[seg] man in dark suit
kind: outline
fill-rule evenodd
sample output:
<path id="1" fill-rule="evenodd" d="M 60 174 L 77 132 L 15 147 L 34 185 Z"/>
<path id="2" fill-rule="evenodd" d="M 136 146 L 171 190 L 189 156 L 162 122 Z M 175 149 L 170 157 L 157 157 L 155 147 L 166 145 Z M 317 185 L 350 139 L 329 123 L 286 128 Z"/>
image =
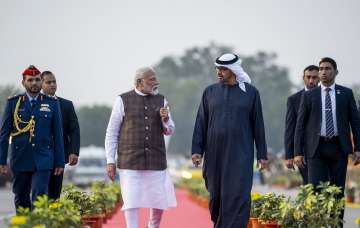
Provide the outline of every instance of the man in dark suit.
<path id="1" fill-rule="evenodd" d="M 285 166 L 289 169 L 294 169 L 294 140 L 296 124 L 297 116 L 301 99 L 304 92 L 309 90 L 318 86 L 319 80 L 319 68 L 314 65 L 309 65 L 304 69 L 303 74 L 303 80 L 305 88 L 297 92 L 289 97 L 287 101 L 287 107 L 285 127 L 285 134 L 284 138 L 285 148 Z M 303 180 L 303 184 L 308 184 L 308 177 L 307 166 L 305 163 L 304 167 L 298 168 Z"/>
<path id="2" fill-rule="evenodd" d="M 72 102 L 63 98 L 59 97 L 55 95 L 57 88 L 56 78 L 52 72 L 48 71 L 44 71 L 41 75 L 43 82 L 42 86 L 43 92 L 49 96 L 56 98 L 59 102 L 61 112 L 62 120 L 63 132 L 63 136 L 65 156 L 65 163 L 69 163 L 70 166 L 76 165 L 78 160 L 80 145 L 80 131 L 77 116 Z M 49 194 L 48 194 L 51 199 L 56 199 L 60 197 L 62 187 L 63 175 L 57 175 L 59 176 L 51 175 L 49 183 Z"/>
<path id="3" fill-rule="evenodd" d="M 36 67 L 32 65 L 23 72 L 23 79 L 22 83 L 26 91 L 24 94 L 17 95 L 8 99 L 2 121 L 0 133 L 0 174 L 6 174 L 8 171 L 7 162 L 9 139 L 11 136 L 11 144 L 10 167 L 14 176 L 13 181 L 13 191 L 15 195 L 14 201 L 16 209 L 20 207 L 31 208 L 33 203 L 39 195 L 48 194 L 48 183 L 51 175 L 57 176 L 62 174 L 64 167 L 64 149 L 62 137 L 62 133 L 61 116 L 57 100 L 53 98 L 40 93 L 42 80 L 41 81 L 40 72 Z"/>
<path id="4" fill-rule="evenodd" d="M 322 182 L 329 182 L 337 186 L 342 187 L 342 194 L 338 197 L 343 197 L 347 169 L 348 155 L 353 153 L 355 165 L 360 164 L 360 119 L 356 104 L 352 90 L 343 86 L 335 84 L 335 78 L 338 73 L 336 61 L 330 58 L 326 57 L 320 60 L 319 67 L 319 74 L 321 86 L 305 92 L 301 100 L 296 127 L 295 138 L 295 154 L 294 163 L 299 167 L 303 167 L 305 162 L 304 156 L 306 153 L 308 166 L 309 182 L 315 186 Z M 351 131 L 353 135 L 354 149 L 351 140 Z"/>

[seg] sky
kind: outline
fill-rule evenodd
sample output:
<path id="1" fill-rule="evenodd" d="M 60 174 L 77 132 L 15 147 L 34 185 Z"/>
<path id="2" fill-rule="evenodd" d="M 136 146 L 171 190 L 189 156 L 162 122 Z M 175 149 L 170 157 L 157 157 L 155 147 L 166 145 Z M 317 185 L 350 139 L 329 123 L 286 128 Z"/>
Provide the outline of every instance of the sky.
<path id="1" fill-rule="evenodd" d="M 258 51 L 275 52 L 278 56 L 276 63 L 289 68 L 290 77 L 294 83 L 301 84 L 302 69 L 309 64 L 317 64 L 320 58 L 326 56 L 334 57 L 338 64 L 339 72 L 337 83 L 349 86 L 355 83 L 360 83 L 356 65 L 360 49 L 360 0 L 253 0 L 249 1 L 241 0 L 183 0 L 179 1 L 163 0 L 140 1 L 136 0 L 0 0 L 0 85 L 12 84 L 20 86 L 22 72 L 28 65 L 33 64 L 41 70 L 50 70 L 55 73 L 58 83 L 58 94 L 73 101 L 75 105 L 112 104 L 117 95 L 132 89 L 134 73 L 138 67 L 157 64 L 163 57 L 169 55 L 177 56 L 182 54 L 185 49 L 197 46 L 205 46 L 212 42 L 232 46 L 240 55 L 251 55 Z"/>

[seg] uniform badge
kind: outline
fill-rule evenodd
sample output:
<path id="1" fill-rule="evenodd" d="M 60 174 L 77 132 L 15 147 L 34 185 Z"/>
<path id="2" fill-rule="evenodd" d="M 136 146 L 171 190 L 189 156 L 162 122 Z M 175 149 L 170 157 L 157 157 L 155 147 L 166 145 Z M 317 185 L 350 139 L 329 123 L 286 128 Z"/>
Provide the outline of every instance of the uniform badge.
<path id="1" fill-rule="evenodd" d="M 340 90 L 337 90 L 337 94 L 340 94 L 341 93 Z"/>
<path id="2" fill-rule="evenodd" d="M 51 110 L 47 107 L 42 107 L 41 106 L 40 111 L 46 112 L 50 112 Z"/>

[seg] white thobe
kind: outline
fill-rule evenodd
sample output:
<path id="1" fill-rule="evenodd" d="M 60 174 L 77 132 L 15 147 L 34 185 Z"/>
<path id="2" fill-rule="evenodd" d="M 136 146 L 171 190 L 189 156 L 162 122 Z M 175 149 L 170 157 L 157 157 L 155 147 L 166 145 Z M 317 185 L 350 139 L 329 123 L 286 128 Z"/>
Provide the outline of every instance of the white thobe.
<path id="1" fill-rule="evenodd" d="M 122 197 L 124 202 L 122 210 L 133 208 L 149 208 L 166 209 L 172 207 L 176 207 L 176 200 L 174 187 L 167 169 L 158 171 L 156 170 L 138 170 L 120 169 L 119 172 Z M 107 128 L 105 140 L 105 147 L 107 163 L 116 163 L 116 158 L 118 147 L 121 125 L 125 114 L 123 101 L 120 95 L 118 96 L 115 101 Z M 169 119 L 167 123 L 163 122 L 164 132 L 165 135 L 172 135 L 174 131 L 175 127 L 174 123 L 169 112 Z M 142 93 L 135 88 L 136 93 L 142 96 L 148 96 Z M 167 107 L 167 102 L 164 98 L 164 107 Z"/>

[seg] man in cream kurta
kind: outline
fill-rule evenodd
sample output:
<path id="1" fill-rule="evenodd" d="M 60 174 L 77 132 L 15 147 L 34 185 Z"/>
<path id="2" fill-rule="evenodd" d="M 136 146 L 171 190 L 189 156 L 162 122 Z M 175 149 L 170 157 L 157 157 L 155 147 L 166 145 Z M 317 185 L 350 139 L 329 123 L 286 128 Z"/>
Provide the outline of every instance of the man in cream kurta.
<path id="1" fill-rule="evenodd" d="M 171 118 L 166 99 L 158 93 L 159 84 L 156 77 L 155 71 L 149 67 L 144 67 L 137 70 L 135 77 L 135 89 L 121 95 L 116 98 L 111 115 L 106 133 L 105 145 L 108 175 L 111 180 L 115 180 L 116 160 L 117 154 L 117 166 L 119 170 L 121 190 L 124 203 L 123 208 L 127 225 L 127 228 L 138 228 L 139 212 L 139 208 L 150 208 L 150 216 L 148 228 L 159 228 L 163 210 L 172 207 L 176 207 L 176 201 L 174 187 L 169 175 L 166 164 L 166 152 L 164 140 L 164 135 L 169 135 L 173 134 L 175 127 L 174 123 Z"/>

